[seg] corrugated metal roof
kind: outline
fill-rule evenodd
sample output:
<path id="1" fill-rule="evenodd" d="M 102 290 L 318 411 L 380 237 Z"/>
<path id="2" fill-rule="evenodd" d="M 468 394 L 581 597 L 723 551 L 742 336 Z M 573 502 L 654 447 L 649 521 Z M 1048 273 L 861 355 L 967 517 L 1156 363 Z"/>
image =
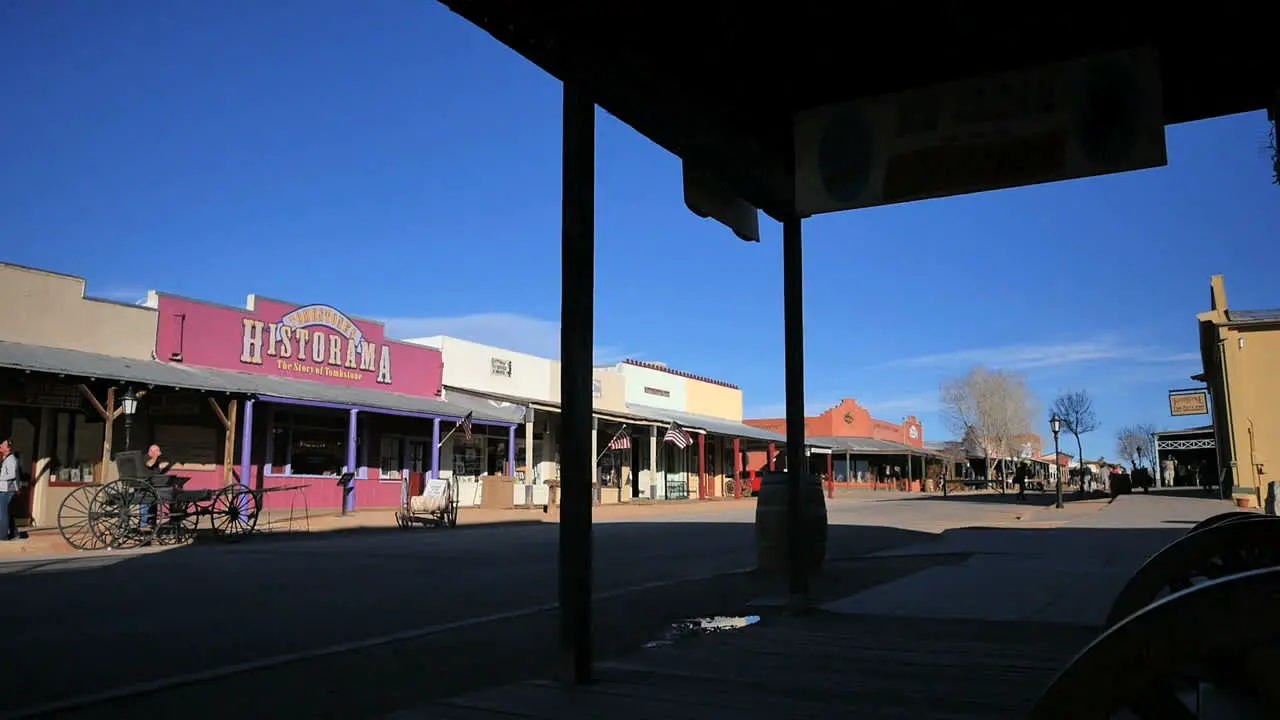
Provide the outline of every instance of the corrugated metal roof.
<path id="1" fill-rule="evenodd" d="M 1185 435 L 1202 434 L 1207 433 L 1212 434 L 1215 428 L 1211 425 L 1195 427 L 1175 430 L 1169 430 L 1156 432 L 1155 436 L 1160 437 Z"/>
<path id="2" fill-rule="evenodd" d="M 848 451 L 853 454 L 920 454 L 926 451 L 899 443 L 869 438 L 833 437 L 817 437 L 807 439 L 822 445 L 831 446 L 836 453 Z"/>
<path id="3" fill-rule="evenodd" d="M 513 423 L 523 423 L 525 419 L 528 401 L 496 396 L 489 396 L 458 388 L 445 387 L 445 401 L 453 405 L 464 407 L 476 412 L 486 413 L 491 416 L 498 417 Z"/>
<path id="4" fill-rule="evenodd" d="M 0 341 L 0 367 L 37 372 L 46 372 L 85 378 L 97 378 L 119 380 L 142 385 L 163 386 L 232 393 L 240 392 L 239 385 L 228 378 L 222 378 L 198 369 L 147 360 L 131 359 L 73 350 Z"/>
<path id="5" fill-rule="evenodd" d="M 673 421 L 688 428 L 699 429 L 712 433 L 778 443 L 785 443 L 785 437 L 767 430 L 728 420 L 635 404 L 627 403 L 628 409 L 641 415 L 654 417 L 668 423 Z"/>
<path id="6" fill-rule="evenodd" d="M 1268 310 L 1227 310 L 1227 316 L 1228 322 L 1280 322 L 1280 309 L 1272 309 Z"/>
<path id="7" fill-rule="evenodd" d="M 471 409 L 430 398 L 424 398 L 389 392 L 329 385 L 319 383 L 205 368 L 192 367 L 150 360 L 136 360 L 74 350 L 22 344 L 0 341 L 0 367 L 81 377 L 118 380 L 143 385 L 182 388 L 236 394 L 276 397 L 314 402 L 461 418 Z M 508 423 L 512 421 L 475 408 L 473 418 L 478 421 Z"/>

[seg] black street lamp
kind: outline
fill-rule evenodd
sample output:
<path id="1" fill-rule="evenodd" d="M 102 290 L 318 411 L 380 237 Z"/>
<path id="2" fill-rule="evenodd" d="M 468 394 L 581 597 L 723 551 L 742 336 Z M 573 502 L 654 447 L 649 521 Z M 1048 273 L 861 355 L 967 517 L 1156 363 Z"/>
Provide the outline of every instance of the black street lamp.
<path id="1" fill-rule="evenodd" d="M 134 418 L 137 408 L 137 397 L 132 387 L 126 387 L 121 399 L 121 409 L 124 417 L 125 437 L 125 451 L 131 450 L 131 430 Z"/>
<path id="2" fill-rule="evenodd" d="M 1054 414 L 1050 419 L 1050 427 L 1053 435 L 1055 454 L 1055 462 L 1057 466 L 1056 501 L 1056 509 L 1064 509 L 1059 446 L 1059 435 L 1062 421 Z"/>

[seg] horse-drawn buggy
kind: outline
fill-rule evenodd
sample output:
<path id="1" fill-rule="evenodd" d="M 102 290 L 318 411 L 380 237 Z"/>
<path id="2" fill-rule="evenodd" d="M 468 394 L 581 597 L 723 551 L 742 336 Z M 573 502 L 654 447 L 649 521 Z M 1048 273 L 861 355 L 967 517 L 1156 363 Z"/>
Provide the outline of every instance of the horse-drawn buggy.
<path id="1" fill-rule="evenodd" d="M 256 527 L 261 507 L 261 494 L 237 484 L 217 489 L 185 490 L 189 478 L 147 468 L 141 451 L 120 452 L 114 459 L 119 479 L 102 485 L 87 485 L 72 492 L 59 507 L 57 520 L 60 533 L 72 547 L 82 550 L 131 548 L 146 545 L 174 545 L 195 539 L 202 518 L 208 518 L 213 536 L 226 540 L 239 540 L 251 534 Z"/>

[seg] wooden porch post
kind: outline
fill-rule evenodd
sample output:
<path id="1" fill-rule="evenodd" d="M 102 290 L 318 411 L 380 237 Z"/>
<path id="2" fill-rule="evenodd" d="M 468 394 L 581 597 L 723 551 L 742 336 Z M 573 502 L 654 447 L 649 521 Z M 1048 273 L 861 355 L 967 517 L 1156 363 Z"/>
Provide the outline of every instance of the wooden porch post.
<path id="1" fill-rule="evenodd" d="M 238 401 L 234 398 L 228 399 L 227 410 L 225 414 L 214 397 L 210 397 L 206 399 L 215 415 L 224 428 L 224 450 L 223 454 L 224 484 L 229 485 L 235 482 L 234 475 L 235 451 L 235 435 L 238 407 Z"/>
<path id="2" fill-rule="evenodd" d="M 698 434 L 698 454 L 699 500 L 706 500 L 708 496 L 707 489 L 706 462 L 706 434 Z"/>
<path id="3" fill-rule="evenodd" d="M 95 479 L 100 485 L 110 481 L 108 474 L 111 466 L 113 442 L 113 429 L 115 414 L 115 387 L 109 387 L 107 391 L 105 408 L 97 399 L 85 384 L 77 384 L 77 389 L 104 422 L 102 457 L 100 470 Z"/>
<path id="4" fill-rule="evenodd" d="M 835 492 L 835 483 L 833 465 L 834 456 L 833 453 L 828 453 L 827 458 L 827 470 L 828 498 L 833 500 Z"/>
<path id="5" fill-rule="evenodd" d="M 734 499 L 741 499 L 742 465 L 741 442 L 740 438 L 733 438 L 733 455 Z"/>

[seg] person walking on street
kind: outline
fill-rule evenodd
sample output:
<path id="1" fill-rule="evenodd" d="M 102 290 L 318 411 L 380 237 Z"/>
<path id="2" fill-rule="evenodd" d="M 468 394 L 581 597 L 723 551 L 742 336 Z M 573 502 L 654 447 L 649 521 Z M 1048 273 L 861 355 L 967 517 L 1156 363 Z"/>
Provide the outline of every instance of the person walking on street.
<path id="1" fill-rule="evenodd" d="M 1014 481 L 1017 487 L 1017 494 L 1016 498 L 1019 500 L 1026 500 L 1027 467 L 1025 463 L 1020 463 L 1016 466 Z"/>
<path id="2" fill-rule="evenodd" d="M 3 535 L 0 541 L 6 541 L 18 539 L 17 525 L 12 513 L 11 503 L 20 490 L 20 476 L 18 459 L 12 448 L 10 439 L 5 439 L 0 442 L 0 531 Z"/>

